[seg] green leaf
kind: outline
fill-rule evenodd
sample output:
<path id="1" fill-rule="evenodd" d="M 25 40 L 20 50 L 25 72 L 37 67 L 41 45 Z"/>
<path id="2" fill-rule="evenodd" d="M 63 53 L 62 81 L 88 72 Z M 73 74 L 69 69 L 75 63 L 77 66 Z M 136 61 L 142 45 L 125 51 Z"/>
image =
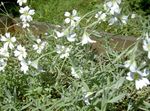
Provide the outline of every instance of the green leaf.
<path id="1" fill-rule="evenodd" d="M 33 102 L 31 102 L 27 104 L 21 108 L 21 111 L 26 109 L 30 106 L 31 106 Z"/>
<path id="2" fill-rule="evenodd" d="M 108 101 L 108 103 L 115 103 L 122 99 L 124 97 L 125 97 L 126 94 L 124 93 L 122 94 L 121 94 Z"/>
<path id="3" fill-rule="evenodd" d="M 122 76 L 116 83 L 113 88 L 118 89 L 122 86 L 125 80 L 124 76 L 123 78 Z"/>
<path id="4" fill-rule="evenodd" d="M 150 108 L 150 103 L 144 101 L 144 105 L 148 108 Z"/>

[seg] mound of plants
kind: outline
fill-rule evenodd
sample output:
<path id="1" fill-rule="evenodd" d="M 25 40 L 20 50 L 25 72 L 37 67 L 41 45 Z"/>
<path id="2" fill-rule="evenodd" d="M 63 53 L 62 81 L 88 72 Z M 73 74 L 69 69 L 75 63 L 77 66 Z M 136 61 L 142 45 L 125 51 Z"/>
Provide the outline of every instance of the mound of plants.
<path id="1" fill-rule="evenodd" d="M 64 12 L 64 19 L 62 24 L 56 28 L 50 28 L 47 32 L 40 35 L 39 36 L 35 35 L 31 28 L 33 17 L 36 11 L 26 4 L 28 0 L 17 0 L 19 7 L 20 19 L 15 25 L 21 28 L 22 32 L 14 33 L 9 32 L 9 26 L 6 30 L 4 34 L 1 34 L 0 41 L 1 48 L 0 49 L 0 110 L 5 111 L 149 111 L 150 107 L 150 86 L 149 88 L 150 82 L 150 67 L 149 63 L 150 55 L 150 32 L 149 19 L 126 9 L 124 0 L 115 0 L 105 1 L 95 10 L 93 10 L 81 16 L 76 9 Z M 105 31 L 115 33 L 120 33 L 123 35 L 129 35 L 133 33 L 137 36 L 137 41 L 123 51 L 119 52 L 113 50 L 110 46 L 108 39 L 110 39 L 109 35 L 105 35 L 98 33 L 101 31 Z M 97 44 L 97 39 L 104 39 L 103 47 L 105 48 L 105 53 L 97 53 L 92 48 L 93 44 Z M 6 11 L 5 13 L 7 16 L 13 19 Z M 139 27 L 135 27 L 136 24 Z"/>

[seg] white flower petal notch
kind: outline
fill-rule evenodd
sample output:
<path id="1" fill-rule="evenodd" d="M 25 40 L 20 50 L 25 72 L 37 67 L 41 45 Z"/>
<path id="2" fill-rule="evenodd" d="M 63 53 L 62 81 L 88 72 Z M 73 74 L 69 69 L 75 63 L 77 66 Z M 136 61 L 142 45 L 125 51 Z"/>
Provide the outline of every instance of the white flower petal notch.
<path id="1" fill-rule="evenodd" d="M 127 75 L 126 79 L 130 81 L 135 81 L 135 86 L 137 90 L 142 89 L 142 88 L 147 86 L 150 85 L 150 81 L 145 77 L 150 73 L 146 73 L 145 70 L 142 72 L 137 70 L 134 72 L 128 72 Z"/>
<path id="2" fill-rule="evenodd" d="M 96 43 L 96 41 L 95 40 L 91 40 L 88 33 L 87 32 L 83 32 L 85 33 L 83 34 L 81 42 L 82 46 L 89 43 Z"/>
<path id="3" fill-rule="evenodd" d="M 8 50 L 8 48 L 13 49 L 14 47 L 14 43 L 16 42 L 16 38 L 15 37 L 11 37 L 10 33 L 8 32 L 9 33 L 5 33 L 5 36 L 1 36 L 1 39 L 0 40 L 3 42 L 5 42 L 3 47 L 4 47 L 5 50 Z"/>
<path id="4" fill-rule="evenodd" d="M 60 56 L 61 59 L 66 58 L 70 57 L 69 56 L 69 54 L 71 50 L 69 47 L 67 47 L 60 45 L 56 45 L 56 51 Z"/>
<path id="5" fill-rule="evenodd" d="M 14 56 L 18 58 L 19 62 L 20 61 L 24 60 L 27 56 L 27 53 L 25 47 L 24 47 L 20 45 L 18 45 L 16 50 L 14 52 Z"/>
<path id="6" fill-rule="evenodd" d="M 17 2 L 19 5 L 20 6 L 21 6 L 25 3 L 27 3 L 27 0 L 17 0 Z"/>

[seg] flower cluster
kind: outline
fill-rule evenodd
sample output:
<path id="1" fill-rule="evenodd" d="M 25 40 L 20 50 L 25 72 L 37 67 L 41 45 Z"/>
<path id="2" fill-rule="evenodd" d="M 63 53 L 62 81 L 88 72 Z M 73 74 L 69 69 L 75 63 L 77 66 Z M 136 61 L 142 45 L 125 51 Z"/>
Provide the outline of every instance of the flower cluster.
<path id="1" fill-rule="evenodd" d="M 142 70 L 144 71 L 140 71 L 137 67 L 136 63 L 133 59 L 133 61 L 129 60 L 127 61 L 126 61 L 124 66 L 129 69 L 129 73 L 128 71 L 126 79 L 130 81 L 135 81 L 135 86 L 137 90 L 141 89 L 146 86 L 150 84 L 150 81 L 145 77 L 149 75 L 149 71 L 147 71 L 147 69 Z"/>
<path id="2" fill-rule="evenodd" d="M 60 45 L 56 45 L 56 52 L 61 56 L 59 57 L 63 59 L 64 58 L 68 58 L 69 56 L 69 52 L 72 50 L 68 47 L 67 47 Z"/>
<path id="3" fill-rule="evenodd" d="M 19 11 L 21 15 L 20 18 L 22 22 L 23 26 L 21 27 L 26 28 L 30 26 L 29 23 L 30 22 L 33 20 L 32 17 L 33 14 L 34 16 L 35 12 L 33 9 L 31 9 L 27 6 L 23 7 L 20 7 L 20 10 Z M 27 0 L 18 0 L 17 3 L 19 3 L 20 6 L 22 6 L 22 4 L 27 2 Z"/>
<path id="4" fill-rule="evenodd" d="M 102 21 L 106 21 L 106 15 L 107 17 L 106 13 L 104 13 L 101 11 L 99 11 L 96 15 L 95 13 L 95 18 L 97 18 L 99 22 L 100 24 L 101 22 Z"/>
<path id="5" fill-rule="evenodd" d="M 61 38 L 65 36 L 66 36 L 67 40 L 70 42 L 81 41 L 80 42 L 82 46 L 89 43 L 96 43 L 96 41 L 90 39 L 89 35 L 85 30 L 80 41 L 79 38 L 78 40 L 77 35 L 74 30 L 75 30 L 75 28 L 77 24 L 80 19 L 79 15 L 78 17 L 77 15 L 77 11 L 74 9 L 72 12 L 72 17 L 71 14 L 69 12 L 65 12 L 65 16 L 69 18 L 64 19 L 66 20 L 65 21 L 67 24 L 70 23 L 72 24 L 70 26 L 72 27 L 66 28 L 67 29 L 61 32 L 55 30 L 56 35 L 57 37 L 55 38 Z M 104 17 L 103 18 L 106 16 L 102 14 Z M 100 15 L 96 15 L 97 17 Z"/>
<path id="6" fill-rule="evenodd" d="M 7 65 L 7 61 L 10 56 L 13 53 L 10 53 L 9 54 L 9 50 L 11 50 L 11 52 L 13 51 L 14 52 L 13 55 L 14 56 L 17 58 L 20 63 L 20 67 L 21 65 L 20 69 L 22 72 L 27 73 L 28 69 L 29 69 L 29 65 L 34 67 L 36 68 L 38 68 L 34 66 L 32 62 L 27 60 L 27 52 L 25 47 L 20 44 L 18 46 L 16 43 L 16 37 L 11 37 L 10 33 L 8 32 L 6 33 L 4 34 L 6 35 L 1 35 L 0 41 L 4 44 L 3 45 L 0 49 L 0 71 L 4 71 L 4 70 Z M 41 54 L 42 51 L 45 47 L 47 43 L 46 42 L 42 42 L 41 39 L 37 39 L 36 41 L 37 43 L 33 45 L 33 50 L 34 50 L 39 54 Z M 65 57 L 68 55 L 64 55 L 61 53 L 62 54 L 61 57 L 63 56 Z"/>
<path id="7" fill-rule="evenodd" d="M 104 5 L 104 9 L 105 9 L 107 13 L 112 14 L 110 15 L 120 14 L 121 9 L 120 9 L 119 5 L 121 4 L 121 0 L 113 0 L 106 2 Z"/>
<path id="8" fill-rule="evenodd" d="M 70 23 L 72 27 L 73 25 L 73 28 L 80 19 L 79 15 L 78 17 L 77 15 L 77 11 L 75 9 L 72 11 L 72 15 L 70 12 L 65 12 L 65 14 L 64 14 L 66 18 L 65 21 L 66 24 L 69 24 Z"/>
<path id="9" fill-rule="evenodd" d="M 139 49 L 137 48 L 130 49 L 135 51 L 133 51 L 133 54 L 132 52 L 131 50 L 131 54 L 135 55 L 132 58 L 132 59 L 125 62 L 124 67 L 128 68 L 129 69 L 129 73 L 128 71 L 126 79 L 130 81 L 135 81 L 135 86 L 137 90 L 141 89 L 146 86 L 150 85 L 150 82 L 148 78 L 149 78 L 150 73 L 148 65 L 150 63 L 146 62 L 150 59 L 150 40 L 149 36 L 150 37 L 148 32 L 144 33 L 141 37 L 143 39 L 137 39 L 139 40 L 143 40 L 143 45 L 142 43 L 143 49 L 142 51 L 140 48 L 140 52 L 141 50 L 143 55 L 144 54 L 143 58 L 144 56 L 145 58 L 145 51 L 147 53 L 148 51 L 148 54 L 146 54 L 148 56 L 143 60 L 145 61 L 141 60 L 141 62 L 139 63 L 142 63 L 138 65 L 140 67 L 137 67 L 137 62 L 136 63 L 135 58 L 141 57 L 141 55 L 136 55 L 136 51 L 138 50 L 139 51 Z M 137 43 L 135 47 L 137 47 L 139 45 L 137 41 Z M 135 15 L 134 16 L 135 18 Z"/>
<path id="10" fill-rule="evenodd" d="M 120 7 L 121 1 L 122 0 L 109 0 L 111 1 L 106 1 L 103 6 L 104 8 L 104 12 L 100 11 L 95 15 L 95 18 L 97 18 L 100 24 L 103 20 L 104 21 L 108 20 L 108 24 L 111 25 L 112 25 L 118 22 L 119 20 L 120 22 L 120 24 L 127 24 L 128 18 L 128 16 L 122 15 L 124 16 L 120 15 L 121 11 Z M 134 16 L 133 14 L 131 18 L 134 18 Z"/>
<path id="11" fill-rule="evenodd" d="M 12 50 L 14 47 L 14 43 L 16 42 L 16 38 L 15 37 L 11 37 L 10 34 L 11 33 L 6 33 L 5 35 L 1 35 L 0 41 L 3 42 L 3 45 L 0 49 L 0 58 L 1 56 L 0 61 L 0 71 L 4 71 L 5 66 L 7 65 L 7 61 L 9 56 L 9 48 Z"/>

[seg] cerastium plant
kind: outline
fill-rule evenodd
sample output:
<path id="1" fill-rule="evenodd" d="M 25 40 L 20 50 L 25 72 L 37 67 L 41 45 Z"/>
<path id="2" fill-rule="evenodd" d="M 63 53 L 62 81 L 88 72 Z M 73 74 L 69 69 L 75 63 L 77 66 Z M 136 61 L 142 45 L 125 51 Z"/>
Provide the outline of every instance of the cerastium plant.
<path id="1" fill-rule="evenodd" d="M 32 16 L 35 14 L 35 11 L 26 5 L 27 0 L 16 0 L 20 7 L 20 14 L 21 23 L 16 24 L 21 26 L 25 34 L 22 33 L 14 35 L 9 32 L 2 34 L 0 39 L 2 47 L 0 49 L 0 71 L 3 73 L 0 76 L 3 80 L 0 84 L 5 90 L 1 90 L 2 101 L 0 104 L 2 110 L 20 110 L 18 111 L 29 110 L 56 111 L 56 110 L 63 111 L 90 111 L 127 110 L 132 110 L 139 106 L 130 100 L 127 99 L 131 97 L 132 93 L 129 93 L 128 84 L 131 85 L 131 83 L 126 83 L 127 80 L 135 82 L 135 88 L 133 92 L 137 90 L 142 91 L 141 89 L 149 85 L 150 83 L 149 76 L 150 43 L 150 36 L 148 31 L 140 37 L 130 50 L 124 52 L 119 55 L 111 51 L 102 56 L 96 54 L 91 50 L 90 46 L 98 41 L 91 37 L 99 36 L 95 30 L 95 26 L 106 24 L 109 26 L 118 25 L 118 27 L 124 25 L 128 25 L 128 19 L 136 18 L 135 14 L 123 15 L 121 7 L 122 0 L 106 0 L 101 7 L 101 10 L 92 11 L 81 17 L 74 8 L 71 12 L 68 11 L 64 13 L 65 20 L 64 21 L 64 25 L 59 28 L 52 29 L 43 36 L 39 36 L 31 35 L 30 24 L 33 20 Z M 123 54 L 127 56 L 130 55 L 130 60 L 127 60 L 122 66 L 122 61 L 117 58 L 122 57 Z M 147 98 L 141 98 L 147 106 L 148 106 Z M 138 48 L 142 45 L 142 49 Z"/>

